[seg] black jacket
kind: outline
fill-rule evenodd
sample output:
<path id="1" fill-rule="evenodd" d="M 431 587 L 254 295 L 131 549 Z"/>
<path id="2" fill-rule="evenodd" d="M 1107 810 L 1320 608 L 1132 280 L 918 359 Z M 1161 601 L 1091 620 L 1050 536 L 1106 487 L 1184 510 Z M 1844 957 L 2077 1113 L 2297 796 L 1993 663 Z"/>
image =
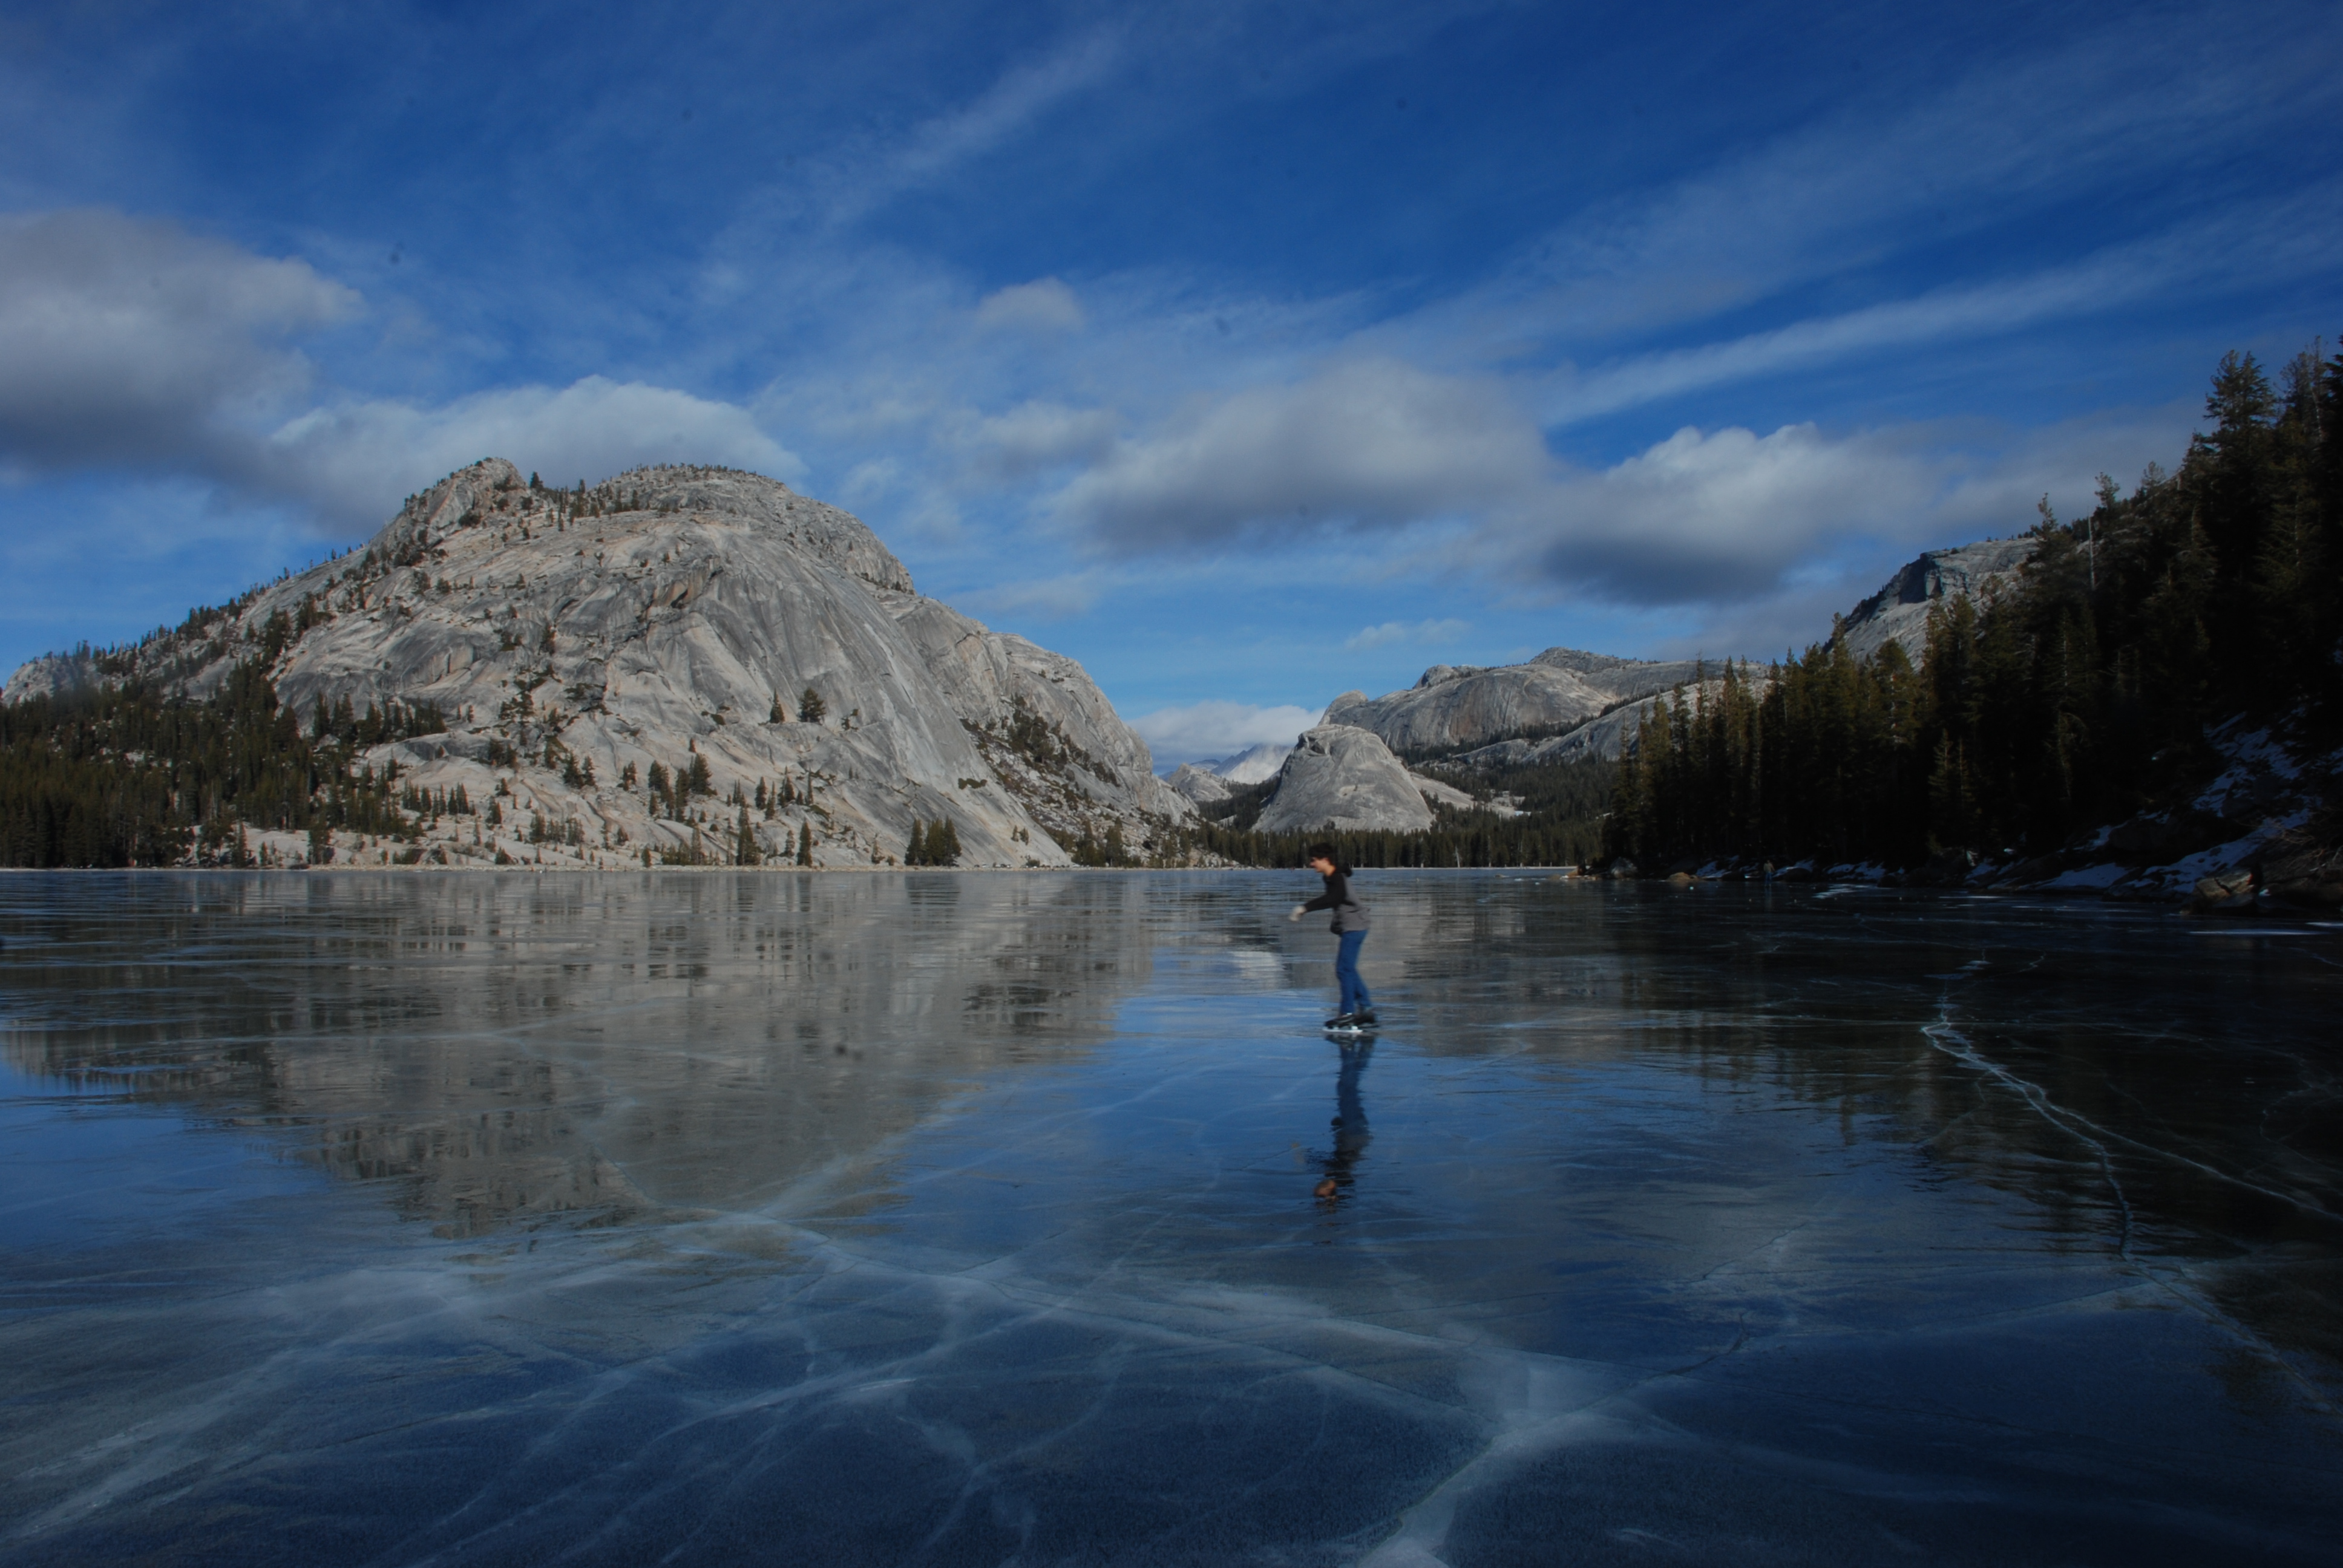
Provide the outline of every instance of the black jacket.
<path id="1" fill-rule="evenodd" d="M 1330 928 L 1336 935 L 1354 930 L 1363 931 L 1370 928 L 1365 908 L 1351 890 L 1349 883 L 1350 869 L 1338 866 L 1333 872 L 1323 877 L 1325 890 L 1320 897 L 1302 905 L 1304 910 L 1331 910 L 1333 917 Z"/>

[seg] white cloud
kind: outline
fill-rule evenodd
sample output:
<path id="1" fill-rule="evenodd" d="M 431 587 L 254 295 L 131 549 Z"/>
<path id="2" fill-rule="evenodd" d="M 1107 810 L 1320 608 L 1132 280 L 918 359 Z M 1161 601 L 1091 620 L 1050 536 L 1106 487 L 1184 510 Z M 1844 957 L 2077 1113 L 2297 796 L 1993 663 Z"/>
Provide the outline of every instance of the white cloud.
<path id="1" fill-rule="evenodd" d="M 1029 400 L 1003 414 L 977 420 L 968 439 L 982 455 L 981 461 L 990 473 L 1005 481 L 1017 481 L 1070 462 L 1097 462 L 1111 449 L 1118 422 L 1116 416 L 1106 409 L 1071 407 L 1060 403 Z"/>
<path id="2" fill-rule="evenodd" d="M 0 217 L 0 455 L 27 471 L 57 471 L 106 462 L 156 468 L 184 466 L 219 471 L 247 441 L 244 430 L 307 391 L 312 367 L 287 341 L 354 315 L 359 297 L 298 260 L 264 257 L 165 223 L 99 209 Z"/>
<path id="3" fill-rule="evenodd" d="M 1294 705 L 1256 706 L 1224 700 L 1209 700 L 1165 708 L 1128 720 L 1147 743 L 1160 764 L 1232 756 L 1260 744 L 1291 745 L 1299 734 L 1317 724 L 1324 712 Z"/>
<path id="4" fill-rule="evenodd" d="M 1907 435 L 1833 437 L 1805 424 L 1759 436 L 1746 429 L 1684 430 L 1604 471 L 1574 470 L 1553 458 L 1528 415 L 1493 387 L 1381 360 L 1346 364 L 1293 387 L 1242 390 L 1212 406 L 1187 410 L 1162 433 L 1124 442 L 1061 491 L 1056 503 L 1113 548 L 1168 551 L 1235 536 L 1339 522 L 1391 530 L 1434 521 L 1454 525 L 1431 554 L 1443 568 L 1476 565 L 1503 581 L 1631 604 L 1721 602 L 1765 594 L 1807 554 L 1853 534 L 1896 534 L 1907 520 L 1932 516 L 1951 472 Z M 1445 627 L 1392 624 L 1358 634 L 1353 648 L 1448 636 Z"/>
<path id="5" fill-rule="evenodd" d="M 379 400 L 331 405 L 292 419 L 267 438 L 262 454 L 272 487 L 305 498 L 327 512 L 349 520 L 377 520 L 395 508 L 398 498 L 484 456 L 501 456 L 556 484 L 602 477 L 639 464 L 668 461 L 722 463 L 793 480 L 802 476 L 803 463 L 764 433 L 745 409 L 669 388 L 589 377 L 565 387 L 524 387 L 489 391 L 431 407 Z"/>
<path id="6" fill-rule="evenodd" d="M 1085 312 L 1071 287 L 1053 276 L 1025 284 L 1006 286 L 982 298 L 976 311 L 979 326 L 1051 331 L 1080 331 L 1086 323 Z"/>
<path id="7" fill-rule="evenodd" d="M 1601 473 L 1571 475 L 1548 489 L 1517 517 L 1496 520 L 1484 533 L 1482 547 L 1494 546 L 1501 570 L 1534 569 L 1547 580 L 1597 598 L 1633 604 L 1731 601 L 1772 591 L 1794 565 L 1835 539 L 1855 533 L 1894 534 L 1930 510 L 1943 478 L 1936 460 L 1892 437 L 1827 437 L 1813 425 L 1796 425 L 1763 437 L 1736 427 L 1706 433 L 1689 427 Z"/>
<path id="8" fill-rule="evenodd" d="M 1113 548 L 1148 549 L 1227 539 L 1252 531 L 1348 522 L 1390 526 L 1453 516 L 1519 493 L 1551 466 L 1535 425 L 1493 385 L 1436 375 L 1386 358 L 1338 363 L 1298 386 L 1249 388 L 1187 411 L 1159 436 L 1119 444 L 1098 465 L 1061 490 L 1055 507 Z"/>
<path id="9" fill-rule="evenodd" d="M 2014 531 L 2031 521 L 2034 499 L 2046 488 L 2079 504 L 2097 467 L 2132 473 L 2146 456 L 2178 450 L 2189 427 L 2181 409 L 2093 421 L 2021 439 L 2006 429 L 1916 425 L 1835 434 L 1806 422 L 1773 429 L 1686 427 L 1603 470 L 1574 467 L 1553 457 L 1531 417 L 1498 386 L 1383 360 L 1350 361 L 1294 384 L 1246 389 L 1179 411 L 1156 430 L 1121 441 L 1057 493 L 1052 507 L 1111 550 L 1174 554 L 1213 542 L 1262 543 L 1330 524 L 1399 536 L 1383 546 L 1358 539 L 1344 548 L 1382 576 L 1476 571 L 1509 592 L 1638 607 L 1747 605 L 1833 577 L 1839 560 Z M 1392 622 L 1355 635 L 1353 650 L 1453 634 L 1443 625 Z"/>
<path id="10" fill-rule="evenodd" d="M 1387 622 L 1363 629 L 1345 640 L 1344 648 L 1356 651 L 1403 644 L 1434 645 L 1453 640 L 1471 629 L 1470 623 L 1457 618 L 1442 618 L 1412 623 Z"/>
<path id="11" fill-rule="evenodd" d="M 2036 500 L 2046 495 L 2067 517 L 2087 508 L 2097 472 L 2117 473 L 2127 485 L 2143 464 L 2185 447 L 2194 410 L 2189 403 L 2075 420 L 2023 435 L 1976 427 L 1915 426 L 1834 437 L 1804 424 L 1760 437 L 1745 429 L 1684 430 L 1604 472 L 1573 474 L 1543 497 L 1535 509 L 1485 524 L 1462 546 L 1473 564 L 1501 581 L 1627 606 L 1695 606 L 1704 629 L 1671 641 L 1663 652 L 1769 652 L 1823 635 L 1832 612 L 1846 610 L 1917 550 L 2015 534 L 2034 522 Z"/>
<path id="12" fill-rule="evenodd" d="M 559 483 L 659 460 L 720 462 L 796 479 L 804 466 L 740 407 L 670 388 L 590 377 L 565 387 L 529 386 L 486 391 L 437 406 L 382 399 L 332 399 L 314 405 L 313 367 L 291 341 L 354 316 L 360 298 L 299 259 L 268 258 L 160 223 L 94 209 L 0 218 L 0 463 L 22 476 L 119 466 L 198 477 L 243 493 L 295 502 L 339 525 L 377 523 L 407 493 L 486 455 L 504 456 Z"/>

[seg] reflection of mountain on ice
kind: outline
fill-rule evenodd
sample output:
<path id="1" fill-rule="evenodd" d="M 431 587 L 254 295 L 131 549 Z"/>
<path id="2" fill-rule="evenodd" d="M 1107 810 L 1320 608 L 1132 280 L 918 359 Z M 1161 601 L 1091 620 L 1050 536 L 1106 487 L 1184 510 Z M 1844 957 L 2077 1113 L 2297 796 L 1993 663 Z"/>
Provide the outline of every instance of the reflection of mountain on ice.
<path id="1" fill-rule="evenodd" d="M 1286 758 L 1294 749 L 1292 743 L 1282 744 L 1262 742 L 1230 759 L 1202 761 L 1199 766 L 1235 784 L 1255 784 L 1274 777 L 1279 773 Z"/>

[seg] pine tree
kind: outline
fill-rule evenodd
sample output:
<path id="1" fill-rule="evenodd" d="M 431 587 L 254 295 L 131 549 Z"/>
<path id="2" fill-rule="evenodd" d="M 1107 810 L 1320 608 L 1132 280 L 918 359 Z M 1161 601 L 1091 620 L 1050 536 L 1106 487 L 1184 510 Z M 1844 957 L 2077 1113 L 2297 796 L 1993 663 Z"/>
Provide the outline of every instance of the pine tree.
<path id="1" fill-rule="evenodd" d="M 813 863 L 813 841 L 809 820 L 800 825 L 796 861 L 799 867 L 810 867 Z"/>
<path id="2" fill-rule="evenodd" d="M 802 692 L 799 700 L 799 711 L 804 722 L 819 725 L 822 723 L 828 710 L 825 700 L 809 685 Z"/>
<path id="3" fill-rule="evenodd" d="M 745 867 L 758 866 L 761 861 L 761 852 L 750 823 L 747 807 L 743 804 L 739 809 L 736 832 L 735 864 Z"/>

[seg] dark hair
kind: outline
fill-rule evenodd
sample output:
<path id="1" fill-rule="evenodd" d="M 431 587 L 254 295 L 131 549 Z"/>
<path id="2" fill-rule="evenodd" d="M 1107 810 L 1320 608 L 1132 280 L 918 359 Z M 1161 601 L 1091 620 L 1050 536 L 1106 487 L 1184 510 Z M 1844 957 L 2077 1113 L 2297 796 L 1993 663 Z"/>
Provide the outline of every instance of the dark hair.
<path id="1" fill-rule="evenodd" d="M 1305 852 L 1305 862 L 1323 859 L 1339 865 L 1335 847 L 1330 842 L 1322 841 L 1310 845 Z"/>

